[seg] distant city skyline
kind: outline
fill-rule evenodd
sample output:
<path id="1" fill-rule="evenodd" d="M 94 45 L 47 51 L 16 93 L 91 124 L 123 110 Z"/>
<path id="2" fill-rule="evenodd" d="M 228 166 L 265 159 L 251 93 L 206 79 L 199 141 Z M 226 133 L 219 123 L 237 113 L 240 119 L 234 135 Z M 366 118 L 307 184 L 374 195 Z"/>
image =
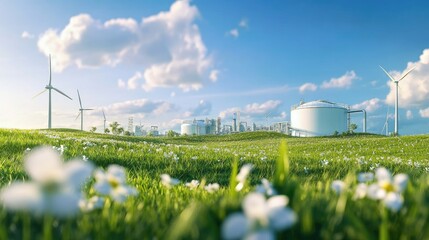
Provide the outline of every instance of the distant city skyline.
<path id="1" fill-rule="evenodd" d="M 234 112 L 240 111 L 242 121 L 264 125 L 271 122 L 290 121 L 290 108 L 301 101 L 325 100 L 349 105 L 355 109 L 365 109 L 368 115 L 367 132 L 381 134 L 387 116 L 389 116 L 389 131 L 393 132 L 393 123 L 395 88 L 379 66 L 383 67 L 395 78 L 415 68 L 399 85 L 399 133 L 404 135 L 429 133 L 429 33 L 427 29 L 429 21 L 429 4 L 424 1 L 405 2 L 401 1 L 284 1 L 242 0 L 238 1 L 168 0 L 116 1 L 90 2 L 79 0 L 70 2 L 3 0 L 0 12 L 0 128 L 40 129 L 48 127 L 48 95 L 43 94 L 33 99 L 49 82 L 48 54 L 52 55 L 52 81 L 54 86 L 73 98 L 73 102 L 58 94 L 52 94 L 52 128 L 80 128 L 80 119 L 76 119 L 79 107 L 77 88 L 84 99 L 85 108 L 95 109 L 85 113 L 84 130 L 97 126 L 97 132 L 102 132 L 104 123 L 103 110 L 108 124 L 117 120 L 126 130 L 129 117 L 134 117 L 134 125 L 158 126 L 161 132 L 172 129 L 180 132 L 180 124 L 185 120 L 222 117 L 222 123 L 231 125 Z M 361 116 L 353 116 L 352 121 L 362 128 Z"/>

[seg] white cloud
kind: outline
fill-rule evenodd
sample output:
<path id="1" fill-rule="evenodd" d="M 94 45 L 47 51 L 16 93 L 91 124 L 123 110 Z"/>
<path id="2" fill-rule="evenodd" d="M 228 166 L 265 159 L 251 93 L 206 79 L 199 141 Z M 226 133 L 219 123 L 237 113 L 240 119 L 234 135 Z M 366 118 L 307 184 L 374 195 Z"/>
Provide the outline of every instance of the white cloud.
<path id="1" fill-rule="evenodd" d="M 253 103 L 246 105 L 243 109 L 236 107 L 230 108 L 220 112 L 219 117 L 224 118 L 230 116 L 235 112 L 240 111 L 241 116 L 244 117 L 251 117 L 255 118 L 266 117 L 264 116 L 269 115 L 272 117 L 283 116 L 287 113 L 283 113 L 279 111 L 280 109 L 281 101 L 277 100 L 269 100 L 263 103 Z"/>
<path id="2" fill-rule="evenodd" d="M 239 32 L 238 29 L 235 28 L 233 29 L 228 32 L 229 34 L 230 35 L 234 37 L 235 38 L 237 38 L 239 36 Z"/>
<path id="3" fill-rule="evenodd" d="M 419 113 L 422 118 L 429 118 L 429 108 L 425 108 L 427 109 L 421 109 L 420 108 Z"/>
<path id="4" fill-rule="evenodd" d="M 171 111 L 175 109 L 175 107 L 173 104 L 163 101 L 154 101 L 146 99 L 139 99 L 135 100 L 131 100 L 122 102 L 114 103 L 110 105 L 97 108 L 101 111 L 102 109 L 109 115 L 116 115 L 137 114 L 153 114 L 158 115 L 166 113 Z"/>
<path id="5" fill-rule="evenodd" d="M 184 113 L 184 117 L 187 117 L 206 116 L 210 114 L 212 107 L 211 103 L 203 100 L 200 100 L 198 106 Z"/>
<path id="6" fill-rule="evenodd" d="M 377 85 L 377 81 L 373 80 L 375 81 L 372 81 L 370 82 L 371 86 L 375 87 Z"/>
<path id="7" fill-rule="evenodd" d="M 26 31 L 24 31 L 23 33 L 22 31 L 21 37 L 24 39 L 32 39 L 36 37 L 32 34 Z"/>
<path id="8" fill-rule="evenodd" d="M 406 113 L 406 117 L 409 121 L 410 120 L 414 118 L 413 113 L 411 110 L 407 110 Z"/>
<path id="9" fill-rule="evenodd" d="M 126 86 L 125 80 L 124 82 L 122 79 L 118 79 L 118 87 L 121 88 L 125 88 Z"/>
<path id="10" fill-rule="evenodd" d="M 317 89 L 317 85 L 316 85 L 312 83 L 306 83 L 302 85 L 299 88 L 300 93 L 302 93 L 306 91 L 316 91 Z"/>
<path id="11" fill-rule="evenodd" d="M 211 67 L 212 61 L 208 55 L 198 27 L 194 22 L 199 16 L 198 9 L 190 4 L 188 0 L 181 0 L 173 3 L 168 11 L 162 12 L 142 19 L 140 23 L 133 19 L 129 18 L 112 19 L 104 22 L 94 19 L 89 14 L 82 14 L 72 17 L 66 27 L 61 30 L 49 29 L 40 36 L 38 43 L 39 50 L 46 55 L 53 54 L 52 63 L 54 71 L 61 71 L 66 68 L 72 66 L 83 68 L 106 66 L 114 66 L 125 61 L 140 65 L 144 70 L 139 73 L 142 77 L 145 91 L 160 87 L 178 87 L 185 91 L 200 89 Z M 127 87 L 134 87 L 133 83 Z"/>
<path id="12" fill-rule="evenodd" d="M 372 98 L 372 99 L 364 101 L 364 102 L 353 105 L 350 107 L 353 109 L 359 110 L 363 109 L 368 112 L 373 112 L 377 110 L 381 107 L 383 103 L 382 100 L 381 100 L 377 98 Z"/>
<path id="13" fill-rule="evenodd" d="M 125 82 L 124 80 L 120 79 L 118 81 L 118 87 L 121 88 L 126 88 L 132 90 L 137 89 L 139 86 L 140 85 L 139 82 L 143 77 L 141 73 L 140 72 L 136 72 L 134 75 Z"/>
<path id="14" fill-rule="evenodd" d="M 175 97 L 176 96 L 176 92 L 171 92 L 170 95 L 171 97 Z"/>
<path id="15" fill-rule="evenodd" d="M 429 49 L 425 49 L 420 56 L 419 61 L 413 62 L 409 62 L 404 70 L 400 72 L 396 71 L 389 72 L 393 78 L 398 79 L 412 68 L 415 67 L 415 69 L 401 81 L 399 83 L 399 107 L 407 108 L 410 107 L 419 107 L 417 108 L 427 107 L 429 104 Z M 389 79 L 387 83 L 390 88 L 390 91 L 386 97 L 386 102 L 390 105 L 394 105 L 395 99 L 395 85 Z M 388 79 L 387 75 L 385 79 Z"/>
<path id="16" fill-rule="evenodd" d="M 324 81 L 322 85 L 321 84 L 321 88 L 327 89 L 328 88 L 349 88 L 354 80 L 358 79 L 358 77 L 354 71 L 353 70 L 351 71 L 347 71 L 343 76 L 336 78 L 331 78 L 330 81 Z"/>
<path id="17" fill-rule="evenodd" d="M 216 82 L 218 79 L 219 71 L 217 70 L 213 70 L 210 72 L 210 76 L 209 77 L 212 82 Z"/>
<path id="18" fill-rule="evenodd" d="M 248 20 L 244 18 L 239 22 L 239 27 L 243 28 L 247 28 L 248 26 Z"/>

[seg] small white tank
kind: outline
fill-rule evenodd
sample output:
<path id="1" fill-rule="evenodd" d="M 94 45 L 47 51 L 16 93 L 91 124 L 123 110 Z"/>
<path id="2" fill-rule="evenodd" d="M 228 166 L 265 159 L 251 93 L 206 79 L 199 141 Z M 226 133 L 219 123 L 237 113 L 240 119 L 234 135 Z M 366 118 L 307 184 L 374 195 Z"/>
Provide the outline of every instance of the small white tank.
<path id="1" fill-rule="evenodd" d="M 348 131 L 347 122 L 347 118 L 348 110 L 346 106 L 322 100 L 319 100 L 305 103 L 302 103 L 297 106 L 292 107 L 291 114 L 291 127 L 293 136 L 309 137 L 318 136 L 327 136 L 332 135 L 336 132 L 341 133 Z"/>
<path id="2" fill-rule="evenodd" d="M 181 126 L 181 135 L 192 135 L 196 134 L 195 127 L 195 125 L 193 124 L 187 123 L 183 123 Z"/>

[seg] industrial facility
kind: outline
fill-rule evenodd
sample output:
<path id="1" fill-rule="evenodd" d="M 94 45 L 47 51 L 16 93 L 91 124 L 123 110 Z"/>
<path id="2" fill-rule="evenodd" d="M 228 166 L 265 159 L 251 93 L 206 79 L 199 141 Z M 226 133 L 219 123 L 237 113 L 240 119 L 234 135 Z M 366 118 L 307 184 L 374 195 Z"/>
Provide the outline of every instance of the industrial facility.
<path id="1" fill-rule="evenodd" d="M 366 114 L 365 110 L 351 110 L 349 106 L 342 104 L 335 103 L 323 100 L 316 100 L 318 101 L 302 102 L 299 104 L 292 107 L 291 112 L 291 119 L 290 132 L 292 136 L 304 137 L 325 136 L 333 135 L 336 133 L 348 132 L 350 124 L 350 114 L 361 112 L 363 113 L 363 131 L 366 132 Z"/>

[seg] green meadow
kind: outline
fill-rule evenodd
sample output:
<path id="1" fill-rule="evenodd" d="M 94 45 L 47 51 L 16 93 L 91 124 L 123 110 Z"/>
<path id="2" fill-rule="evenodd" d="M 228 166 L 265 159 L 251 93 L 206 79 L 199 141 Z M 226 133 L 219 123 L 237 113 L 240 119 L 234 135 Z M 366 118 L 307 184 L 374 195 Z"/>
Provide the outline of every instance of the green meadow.
<path id="1" fill-rule="evenodd" d="M 0 208 L 0 239 L 221 239 L 222 224 L 229 214 L 242 211 L 242 199 L 266 178 L 271 181 L 279 194 L 286 195 L 289 199 L 288 206 L 297 214 L 297 221 L 291 228 L 276 232 L 277 239 L 429 239 L 429 135 L 392 137 L 373 135 L 355 135 L 339 137 L 311 138 L 294 138 L 281 134 L 269 132 L 255 132 L 221 136 L 160 137 L 132 137 L 97 134 L 64 129 L 52 130 L 0 130 L 0 184 L 3 188 L 15 181 L 27 181 L 28 177 L 23 167 L 24 155 L 31 149 L 44 145 L 63 149 L 62 157 L 66 160 L 85 157 L 96 166 L 104 169 L 113 164 L 121 165 L 127 169 L 127 183 L 137 189 L 138 194 L 130 197 L 123 203 L 106 200 L 103 207 L 89 212 L 81 212 L 72 217 L 60 218 L 49 216 L 37 216 L 24 212 L 10 211 Z M 379 201 L 367 198 L 356 199 L 357 174 L 364 172 L 373 172 L 380 167 L 386 167 L 392 174 L 405 173 L 409 179 L 407 187 L 403 194 L 403 206 L 397 211 L 390 211 Z M 237 173 L 244 164 L 254 165 L 245 187 L 240 191 L 235 191 Z M 180 180 L 179 184 L 168 188 L 161 183 L 161 173 Z M 343 192 L 337 193 L 330 187 L 334 180 L 343 180 L 346 186 Z M 218 191 L 208 192 L 204 187 L 212 183 L 221 185 Z M 87 195 L 93 195 L 92 180 L 82 189 Z M 197 189 L 190 189 L 185 184 L 197 179 L 200 183 Z"/>

